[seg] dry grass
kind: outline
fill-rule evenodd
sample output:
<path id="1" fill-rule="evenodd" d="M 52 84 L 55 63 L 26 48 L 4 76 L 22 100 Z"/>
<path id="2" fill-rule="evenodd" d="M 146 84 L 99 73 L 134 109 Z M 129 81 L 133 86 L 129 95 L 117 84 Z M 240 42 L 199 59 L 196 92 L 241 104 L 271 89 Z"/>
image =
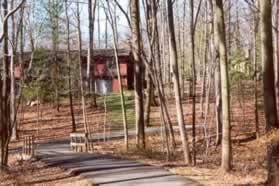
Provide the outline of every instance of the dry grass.
<path id="1" fill-rule="evenodd" d="M 262 185 L 266 178 L 266 173 L 262 170 L 258 170 L 258 173 L 255 175 L 248 174 L 244 175 L 243 174 L 239 172 L 235 172 L 225 173 L 217 169 L 211 169 L 192 167 L 180 167 L 176 168 L 170 169 L 170 172 L 181 175 L 186 176 L 191 179 L 195 180 L 204 185 L 213 186 L 217 185 L 219 186 L 223 186 L 244 185 Z"/>
<path id="2" fill-rule="evenodd" d="M 263 136 L 258 140 L 256 141 L 260 144 L 264 146 L 273 142 L 279 142 L 279 129 L 275 129 L 271 131 L 270 132 Z"/>

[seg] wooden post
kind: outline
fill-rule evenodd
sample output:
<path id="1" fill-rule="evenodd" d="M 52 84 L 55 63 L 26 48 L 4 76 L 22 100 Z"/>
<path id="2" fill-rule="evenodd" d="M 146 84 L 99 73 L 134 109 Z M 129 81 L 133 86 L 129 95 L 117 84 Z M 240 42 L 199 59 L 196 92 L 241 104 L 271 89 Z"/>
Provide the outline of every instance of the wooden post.
<path id="1" fill-rule="evenodd" d="M 23 155 L 30 156 L 31 158 L 34 154 L 34 137 L 32 136 L 24 136 L 23 145 L 22 151 Z"/>

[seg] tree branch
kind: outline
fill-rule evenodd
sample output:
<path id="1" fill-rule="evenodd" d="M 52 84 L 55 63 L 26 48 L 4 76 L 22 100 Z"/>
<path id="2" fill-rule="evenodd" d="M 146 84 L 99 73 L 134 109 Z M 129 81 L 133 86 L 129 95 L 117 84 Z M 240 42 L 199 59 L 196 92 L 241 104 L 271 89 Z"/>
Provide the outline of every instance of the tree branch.
<path id="1" fill-rule="evenodd" d="M 17 11 L 18 11 L 25 2 L 25 0 L 22 0 L 17 7 L 10 11 L 3 19 L 2 25 L 2 29 L 5 30 L 6 24 L 10 16 L 11 16 Z M 7 33 L 3 32 L 0 34 L 0 43 L 3 41 L 4 37 L 6 34 Z"/>
<path id="2" fill-rule="evenodd" d="M 130 19 L 128 14 L 119 3 L 118 0 L 114 0 L 114 1 L 122 13 L 123 13 L 127 20 L 129 26 L 131 29 L 131 24 Z"/>
<path id="3" fill-rule="evenodd" d="M 200 0 L 199 3 L 198 7 L 195 18 L 194 25 L 194 29 L 193 27 L 194 32 L 195 32 L 198 19 L 199 13 L 201 8 L 202 2 L 202 0 Z"/>

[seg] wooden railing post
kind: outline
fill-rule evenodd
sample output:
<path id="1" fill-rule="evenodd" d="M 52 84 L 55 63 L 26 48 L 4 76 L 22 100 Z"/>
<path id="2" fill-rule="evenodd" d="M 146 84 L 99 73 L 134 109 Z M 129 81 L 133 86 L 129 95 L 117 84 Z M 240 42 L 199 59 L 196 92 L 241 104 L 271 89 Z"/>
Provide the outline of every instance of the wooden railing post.
<path id="1" fill-rule="evenodd" d="M 32 157 L 34 156 L 34 137 L 32 136 L 24 136 L 23 140 L 23 144 L 22 151 L 23 156 Z"/>

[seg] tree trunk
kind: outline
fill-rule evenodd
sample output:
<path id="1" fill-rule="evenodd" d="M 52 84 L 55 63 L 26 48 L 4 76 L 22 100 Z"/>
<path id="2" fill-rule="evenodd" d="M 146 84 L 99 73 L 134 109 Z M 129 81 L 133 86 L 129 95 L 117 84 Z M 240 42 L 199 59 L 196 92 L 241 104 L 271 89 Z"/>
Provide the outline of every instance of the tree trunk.
<path id="1" fill-rule="evenodd" d="M 167 130 L 163 131 L 165 132 L 167 149 L 168 151 L 168 137 L 170 137 L 171 142 L 173 149 L 174 149 L 176 145 L 175 142 L 174 133 L 169 113 L 166 102 L 165 94 L 163 86 L 162 69 L 161 71 L 162 64 L 160 52 L 160 43 L 158 29 L 157 16 L 156 18 L 157 13 L 157 9 L 155 0 L 146 0 L 146 4 L 148 4 L 149 8 L 148 6 L 146 14 L 150 17 L 147 22 L 147 30 L 149 30 L 148 35 L 147 33 L 148 39 L 148 49 L 149 55 L 146 60 L 145 58 L 144 58 L 148 63 L 145 64 L 146 70 L 153 83 L 152 82 L 152 86 L 154 82 L 154 87 L 158 93 L 160 105 L 160 110 L 162 118 L 161 118 L 163 122 L 163 127 Z M 168 152 L 167 155 L 171 155 Z"/>
<path id="2" fill-rule="evenodd" d="M 213 37 L 213 56 L 212 60 L 215 62 L 213 63 L 215 68 L 214 72 L 215 86 L 215 115 L 216 135 L 216 145 L 220 145 L 222 141 L 222 117 L 221 119 L 222 111 L 222 106 L 221 87 L 221 83 L 220 64 L 220 55 L 219 42 L 218 37 L 219 39 L 218 32 L 218 27 L 217 18 L 218 20 L 217 14 L 214 14 L 212 25 L 213 31 L 214 32 Z M 211 7 L 213 14 L 214 12 L 214 8 L 211 1 Z"/>
<path id="3" fill-rule="evenodd" d="M 206 67 L 208 59 L 208 4 L 206 1 L 205 10 L 205 18 L 204 35 L 204 42 L 203 59 L 203 65 L 202 69 L 203 74 L 202 75 L 202 83 L 200 99 L 200 114 L 203 119 L 204 117 L 204 98 L 206 94 L 206 78 L 207 74 L 206 71 L 207 71 Z"/>
<path id="4" fill-rule="evenodd" d="M 271 0 L 260 0 L 260 15 L 261 37 L 262 58 L 263 68 L 263 73 L 264 103 L 265 121 L 266 129 L 269 130 L 274 127 L 279 127 L 279 125 L 277 122 L 277 114 L 276 103 L 274 73 L 273 51 L 272 32 L 272 7 Z"/>
<path id="5" fill-rule="evenodd" d="M 273 57 L 272 26 L 272 4 L 271 0 L 260 0 L 260 16 L 261 38 L 262 59 L 263 67 L 263 79 L 264 97 L 264 101 L 265 123 L 267 132 L 274 128 L 279 128 L 279 125 L 277 115 L 276 101 L 274 67 Z M 267 146 L 268 171 L 268 185 L 274 185 L 274 180 L 278 179 L 278 168 L 276 160 L 278 157 L 279 147 L 278 142 L 272 143 Z"/>
<path id="6" fill-rule="evenodd" d="M 186 164 L 190 164 L 191 162 L 189 146 L 184 123 L 183 109 L 182 105 L 180 88 L 179 79 L 178 67 L 177 60 L 177 53 L 175 37 L 174 25 L 173 16 L 173 6 L 172 8 L 173 3 L 172 0 L 167 0 L 168 6 L 168 23 L 169 33 L 170 55 L 171 69 L 172 67 L 173 77 L 174 90 L 176 106 L 177 114 L 177 118 L 179 126 L 182 143 L 182 148 L 184 152 L 184 160 Z"/>
<path id="7" fill-rule="evenodd" d="M 276 83 L 275 81 L 276 85 L 276 92 L 277 108 L 278 111 L 279 107 L 279 34 L 277 30 L 275 32 L 276 40 L 275 42 L 276 46 L 275 59 L 276 57 L 275 69 Z M 277 29 L 279 26 L 279 0 L 276 0 L 276 5 L 275 22 L 276 22 L 275 25 Z"/>
<path id="8" fill-rule="evenodd" d="M 196 114 L 195 110 L 196 106 L 196 70 L 195 51 L 195 40 L 194 15 L 194 1 L 192 0 L 190 2 L 190 12 L 191 16 L 190 23 L 190 28 L 191 46 L 191 57 L 192 63 L 191 61 L 192 69 L 192 88 L 191 92 L 192 98 L 192 154 L 193 162 L 192 160 L 193 165 L 196 165 L 195 141 L 196 135 L 195 122 L 196 118 Z"/>
<path id="9" fill-rule="evenodd" d="M 107 0 L 108 12 L 109 13 L 106 13 L 107 20 L 110 22 L 113 33 L 113 43 L 114 55 L 116 66 L 118 81 L 118 85 L 120 90 L 120 94 L 122 111 L 123 123 L 124 141 L 126 150 L 128 150 L 129 146 L 128 145 L 128 131 L 127 118 L 126 109 L 125 98 L 122 84 L 122 80 L 120 70 L 119 60 L 118 55 L 118 46 L 117 35 L 118 33 L 117 28 L 117 24 L 115 18 L 112 13 L 110 4 Z"/>
<path id="10" fill-rule="evenodd" d="M 88 10 L 89 28 L 89 37 L 87 63 L 87 84 L 88 92 L 90 95 L 92 91 L 93 105 L 95 108 L 97 105 L 96 101 L 95 88 L 95 72 L 94 56 L 93 52 L 94 38 L 94 22 L 95 18 L 96 2 L 97 4 L 96 0 L 93 0 L 93 4 L 92 5 L 92 0 L 88 0 Z M 92 69 L 92 73 L 91 71 Z"/>
<path id="11" fill-rule="evenodd" d="M 140 25 L 140 20 L 139 16 L 140 16 L 139 2 L 136 0 L 131 0 L 130 4 L 131 12 L 131 16 L 132 38 L 132 44 L 134 61 L 135 67 L 134 65 L 135 71 L 135 113 L 137 133 L 137 144 L 138 148 L 145 148 L 145 141 L 144 122 L 144 118 L 143 99 L 143 95 L 142 64 L 140 58 L 141 53 L 140 44 L 140 30 L 139 23 Z"/>
<path id="12" fill-rule="evenodd" d="M 150 76 L 148 75 L 146 75 L 146 81 L 147 85 L 146 92 L 146 96 L 144 108 L 144 122 L 147 128 L 148 127 L 150 126 L 150 118 L 151 106 L 151 102 L 152 94 L 151 96 L 153 89 L 153 84 Z"/>
<path id="13" fill-rule="evenodd" d="M 80 87 L 81 96 L 82 108 L 83 119 L 84 125 L 84 129 L 85 133 L 89 133 L 88 125 L 86 115 L 85 101 L 84 90 L 83 74 L 82 71 L 83 66 L 82 63 L 82 37 L 81 32 L 80 17 L 80 13 L 79 2 L 76 3 L 77 7 L 77 19 L 78 25 L 77 29 L 78 33 L 78 43 L 79 49 L 78 47 L 79 52 L 78 57 L 79 65 L 79 69 Z"/>
<path id="14" fill-rule="evenodd" d="M 279 143 L 278 141 L 274 141 L 270 143 L 272 144 L 268 144 L 267 148 L 267 152 L 268 170 L 268 174 L 267 185 L 273 186 L 277 186 L 279 183 L 279 167 L 278 163 L 279 155 Z"/>
<path id="15" fill-rule="evenodd" d="M 114 30 L 113 36 L 114 34 L 113 39 L 114 52 L 116 63 L 117 68 L 118 84 L 120 89 L 121 105 L 122 109 L 123 125 L 124 133 L 124 137 L 125 147 L 127 151 L 128 149 L 128 129 L 127 120 L 126 107 L 124 94 L 123 89 L 121 76 L 120 72 L 120 68 L 118 56 L 117 46 L 116 41 L 117 43 L 116 37 L 116 35 L 115 37 L 117 31 L 113 29 Z"/>
<path id="16" fill-rule="evenodd" d="M 76 127 L 74 111 L 73 104 L 72 87 L 71 70 L 71 56 L 70 39 L 70 24 L 68 12 L 68 0 L 66 0 L 65 3 L 66 18 L 67 36 L 67 60 L 68 76 L 68 80 L 69 96 L 70 110 L 72 122 L 72 132 L 76 132 Z"/>
<path id="17" fill-rule="evenodd" d="M 57 0 L 48 0 L 49 15 L 51 27 L 51 31 L 52 53 L 51 59 L 53 63 L 52 76 L 52 84 L 55 90 L 54 101 L 56 105 L 56 109 L 59 113 L 60 108 L 60 104 L 59 87 L 59 68 L 57 52 L 58 48 L 59 27 L 58 18 L 58 4 Z"/>
<path id="18" fill-rule="evenodd" d="M 221 83 L 219 59 L 216 55 L 215 60 L 216 65 L 215 70 L 215 105 L 215 114 L 216 132 L 216 145 L 220 145 L 222 140 L 222 120 L 221 116 L 222 112 L 222 106 L 221 89 Z M 218 47 L 218 46 L 219 45 L 215 46 Z"/>
<path id="19" fill-rule="evenodd" d="M 224 171 L 229 171 L 231 168 L 232 157 L 231 148 L 231 137 L 230 114 L 230 101 L 229 88 L 228 67 L 227 52 L 226 43 L 226 39 L 225 26 L 224 19 L 223 0 L 214 0 L 214 7 L 215 19 L 217 27 L 218 34 L 217 35 L 219 43 L 220 61 L 221 86 L 222 100 L 222 120 L 223 125 L 222 134 L 222 164 L 221 166 Z"/>
<path id="20" fill-rule="evenodd" d="M 149 127 L 150 125 L 150 119 L 151 105 L 153 90 L 153 83 L 151 77 L 148 73 L 145 73 L 146 84 L 147 86 L 145 91 L 145 95 L 144 116 L 144 122 L 146 127 Z M 145 15 L 146 19 L 147 35 L 148 33 L 149 42 L 155 42 L 153 41 L 155 40 L 151 41 L 150 40 L 154 38 L 154 32 L 153 30 L 155 29 L 154 20 L 155 18 L 152 17 L 152 11 L 153 11 L 152 7 L 152 3 L 150 0 L 146 0 L 145 3 Z M 154 56 L 151 54 L 153 54 L 152 47 L 154 44 L 155 43 L 150 44 L 152 45 L 150 51 L 151 49 L 149 56 L 150 54 L 150 60 L 149 60 L 151 67 L 155 61 L 154 60 Z"/>
<path id="21" fill-rule="evenodd" d="M 98 28 L 98 48 L 101 48 L 101 38 L 100 33 L 101 35 L 101 29 L 100 31 L 101 27 L 100 12 L 100 7 L 101 9 L 100 3 L 101 2 L 97 0 L 98 4 L 97 3 L 98 7 L 98 12 L 97 16 L 98 16 L 97 20 Z"/>
<path id="22" fill-rule="evenodd" d="M 17 133 L 16 116 L 16 105 L 15 88 L 15 84 L 14 71 L 14 67 L 16 51 L 16 38 L 15 34 L 16 30 L 15 25 L 14 15 L 12 15 L 11 20 L 11 29 L 12 39 L 11 43 L 12 43 L 11 49 L 10 68 L 10 81 L 11 79 L 10 86 L 11 86 L 10 89 L 10 118 L 12 126 L 12 131 L 11 140 L 16 140 L 17 138 Z M 10 9 L 13 10 L 14 8 L 14 0 L 11 0 L 11 5 Z"/>
<path id="23" fill-rule="evenodd" d="M 105 49 L 109 48 L 108 47 L 108 21 L 106 16 L 105 25 Z"/>
<path id="24" fill-rule="evenodd" d="M 14 46 L 12 46 L 11 49 L 11 55 L 12 53 L 10 60 L 10 81 L 11 79 L 10 86 L 10 117 L 12 129 L 12 134 L 11 138 L 12 140 L 16 140 L 17 138 L 17 133 L 16 116 L 16 105 L 15 88 L 15 84 L 14 69 L 15 55 L 14 50 Z"/>
<path id="25" fill-rule="evenodd" d="M 259 137 L 259 121 L 258 104 L 258 77 L 257 79 L 258 73 L 258 67 L 257 62 L 258 64 L 257 57 L 257 43 L 258 25 L 258 21 L 259 23 L 258 17 L 258 13 L 255 11 L 253 11 L 253 45 L 252 43 L 253 49 L 253 57 L 254 75 L 253 79 L 254 81 L 254 105 L 255 123 L 255 130 L 257 140 Z"/>
<path id="26" fill-rule="evenodd" d="M 3 32 L 4 36 L 2 44 L 2 53 L 3 57 L 2 66 L 1 87 L 1 96 L 2 94 L 1 103 L 1 126 L 0 130 L 1 134 L 1 141 L 0 139 L 1 147 L 1 153 L 0 164 L 1 162 L 0 168 L 4 166 L 7 166 L 8 162 L 8 148 L 10 133 L 10 105 L 8 99 L 9 101 L 10 82 L 9 77 L 8 52 L 8 24 L 6 21 L 3 25 Z M 7 11 L 8 5 L 7 0 L 2 0 L 1 5 L 2 17 L 5 17 L 8 13 L 8 9 Z"/>

